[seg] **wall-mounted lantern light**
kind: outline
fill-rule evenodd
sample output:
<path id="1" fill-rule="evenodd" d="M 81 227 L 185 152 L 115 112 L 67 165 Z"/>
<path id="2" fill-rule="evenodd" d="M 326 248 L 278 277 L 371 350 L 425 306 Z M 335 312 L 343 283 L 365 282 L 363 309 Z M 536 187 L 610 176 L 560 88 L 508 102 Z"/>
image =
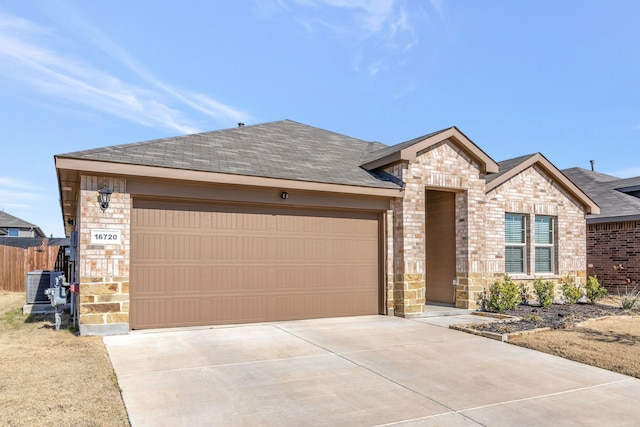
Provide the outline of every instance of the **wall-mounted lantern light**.
<path id="1" fill-rule="evenodd" d="M 109 188 L 107 184 L 104 184 L 103 188 L 99 190 L 99 200 L 100 208 L 102 209 L 103 213 L 109 206 L 110 199 L 112 192 Z"/>
<path id="2" fill-rule="evenodd" d="M 287 199 L 289 195 L 288 194 L 287 192 L 282 192 L 281 194 L 281 198 L 283 199 Z"/>

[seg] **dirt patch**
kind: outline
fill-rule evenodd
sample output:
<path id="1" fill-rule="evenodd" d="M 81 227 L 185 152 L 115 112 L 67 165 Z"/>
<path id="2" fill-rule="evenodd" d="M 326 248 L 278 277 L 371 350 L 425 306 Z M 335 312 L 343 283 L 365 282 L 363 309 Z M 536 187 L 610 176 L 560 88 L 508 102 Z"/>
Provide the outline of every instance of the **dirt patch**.
<path id="1" fill-rule="evenodd" d="M 522 320 L 476 324 L 471 327 L 478 331 L 502 334 L 525 331 L 541 328 L 551 329 L 530 334 L 509 336 L 510 343 L 620 373 L 640 378 L 640 360 L 637 356 L 637 347 L 640 343 L 640 311 L 636 310 L 631 311 L 620 309 L 620 298 L 612 297 L 599 304 L 585 304 L 563 305 L 555 304 L 546 308 L 522 305 L 505 313 L 512 316 L 516 316 Z"/>
<path id="2" fill-rule="evenodd" d="M 0 382 L 0 426 L 57 426 L 62 425 L 85 426 L 129 426 L 128 417 L 106 349 L 100 337 L 79 337 L 69 330 L 54 331 L 53 314 L 24 316 L 21 310 L 25 297 L 23 293 L 0 292 Z M 62 329 L 68 322 L 68 316 L 63 318 Z"/>
<path id="3" fill-rule="evenodd" d="M 512 338 L 508 341 L 513 344 L 562 357 L 568 359 L 624 374 L 640 378 L 640 358 L 638 358 L 638 345 L 640 345 L 640 316 L 625 316 L 588 321 L 568 329 L 559 329 Z"/>

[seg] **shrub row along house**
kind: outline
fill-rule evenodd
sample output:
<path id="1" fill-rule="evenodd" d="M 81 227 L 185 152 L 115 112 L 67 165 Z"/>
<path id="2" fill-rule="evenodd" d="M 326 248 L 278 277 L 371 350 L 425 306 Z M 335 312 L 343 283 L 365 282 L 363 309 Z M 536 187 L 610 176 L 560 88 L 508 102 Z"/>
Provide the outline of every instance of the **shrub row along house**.
<path id="1" fill-rule="evenodd" d="M 593 213 L 587 216 L 587 249 L 588 275 L 597 275 L 605 286 L 614 291 L 628 284 L 634 286 L 640 283 L 640 177 L 636 177 L 623 179 L 593 171 L 577 168 L 573 168 L 562 171 L 597 203 L 601 209 L 600 214 Z"/>
<path id="2" fill-rule="evenodd" d="M 71 153 L 55 156 L 66 234 L 77 236 L 76 278 L 80 283 L 80 334 L 113 334 L 138 329 L 375 314 L 411 317 L 424 313 L 426 303 L 448 304 L 460 308 L 476 308 L 483 287 L 506 274 L 520 280 L 572 278 L 580 284 L 586 279 L 586 215 L 599 213 L 599 207 L 540 153 L 497 163 L 454 126 L 393 146 L 360 140 L 284 119 L 270 123 Z"/>

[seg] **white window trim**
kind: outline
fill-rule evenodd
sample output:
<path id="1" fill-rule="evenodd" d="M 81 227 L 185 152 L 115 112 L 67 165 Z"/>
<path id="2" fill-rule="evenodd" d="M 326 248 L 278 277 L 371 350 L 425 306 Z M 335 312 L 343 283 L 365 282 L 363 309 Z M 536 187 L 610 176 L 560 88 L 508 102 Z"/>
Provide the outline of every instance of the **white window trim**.
<path id="1" fill-rule="evenodd" d="M 534 234 L 533 238 L 534 246 L 534 256 L 533 263 L 534 273 L 540 275 L 549 275 L 556 274 L 556 254 L 557 234 L 556 230 L 557 222 L 557 217 L 545 215 L 538 215 L 537 218 L 548 218 L 552 220 L 551 227 L 551 232 L 552 236 L 550 244 L 538 244 L 535 239 L 535 225 L 534 228 Z M 550 248 L 550 271 L 537 271 L 536 269 L 535 256 L 538 248 Z"/>
<path id="2" fill-rule="evenodd" d="M 524 276 L 528 275 L 529 269 L 529 253 L 528 249 L 529 235 L 529 222 L 527 214 L 511 212 L 505 212 L 505 222 L 507 215 L 517 216 L 521 216 L 524 221 L 524 243 L 507 243 L 505 235 L 504 242 L 505 246 L 504 247 L 505 254 L 508 247 L 518 248 L 522 248 L 523 252 L 523 271 L 519 272 L 508 272 L 506 262 L 506 254 L 505 257 L 505 273 L 511 276 Z"/>

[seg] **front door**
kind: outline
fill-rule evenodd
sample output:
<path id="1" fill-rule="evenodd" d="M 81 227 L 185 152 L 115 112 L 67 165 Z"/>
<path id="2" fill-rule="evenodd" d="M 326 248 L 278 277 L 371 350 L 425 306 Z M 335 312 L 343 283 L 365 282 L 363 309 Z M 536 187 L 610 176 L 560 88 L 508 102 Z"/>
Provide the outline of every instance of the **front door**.
<path id="1" fill-rule="evenodd" d="M 456 275 L 456 243 L 455 220 L 455 193 L 451 192 L 427 190 L 426 195 L 425 220 L 426 240 L 426 299 L 427 303 L 455 304 L 455 295 L 453 281 Z"/>

